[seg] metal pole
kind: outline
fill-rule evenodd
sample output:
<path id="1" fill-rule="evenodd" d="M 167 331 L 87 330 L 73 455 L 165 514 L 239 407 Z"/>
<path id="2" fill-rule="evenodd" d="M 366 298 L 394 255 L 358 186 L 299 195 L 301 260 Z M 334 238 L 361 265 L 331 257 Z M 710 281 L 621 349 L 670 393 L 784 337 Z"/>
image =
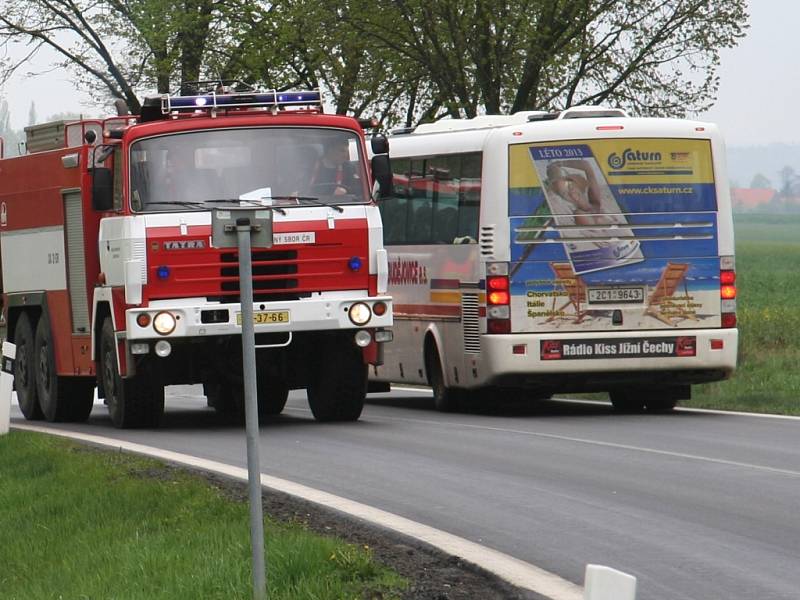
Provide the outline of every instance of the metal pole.
<path id="1" fill-rule="evenodd" d="M 262 498 L 260 478 L 259 434 L 254 330 L 251 243 L 250 235 L 251 229 L 250 218 L 236 219 L 239 257 L 240 299 L 242 311 L 242 340 L 247 452 L 252 556 L 253 588 L 253 600 L 266 600 L 266 585 Z"/>

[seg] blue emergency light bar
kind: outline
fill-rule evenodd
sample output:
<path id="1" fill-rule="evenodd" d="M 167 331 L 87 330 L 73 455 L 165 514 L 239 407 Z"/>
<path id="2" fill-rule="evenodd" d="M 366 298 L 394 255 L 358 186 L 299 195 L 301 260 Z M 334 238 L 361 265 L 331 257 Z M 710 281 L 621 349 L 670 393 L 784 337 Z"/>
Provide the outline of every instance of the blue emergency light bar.
<path id="1" fill-rule="evenodd" d="M 270 91 L 268 92 L 252 92 L 225 94 L 210 93 L 201 95 L 172 97 L 168 96 L 161 96 L 162 114 L 168 114 L 174 111 L 202 109 L 202 108 L 217 109 L 244 107 L 300 106 L 321 105 L 320 91 Z"/>
<path id="2" fill-rule="evenodd" d="M 162 119 L 175 112 L 192 112 L 202 110 L 216 111 L 237 108 L 250 108 L 267 107 L 272 108 L 308 106 L 322 107 L 322 99 L 319 90 L 289 91 L 281 91 L 274 90 L 263 92 L 250 91 L 218 94 L 213 92 L 198 95 L 180 96 L 173 96 L 165 95 L 146 98 L 142 105 L 142 121 Z"/>

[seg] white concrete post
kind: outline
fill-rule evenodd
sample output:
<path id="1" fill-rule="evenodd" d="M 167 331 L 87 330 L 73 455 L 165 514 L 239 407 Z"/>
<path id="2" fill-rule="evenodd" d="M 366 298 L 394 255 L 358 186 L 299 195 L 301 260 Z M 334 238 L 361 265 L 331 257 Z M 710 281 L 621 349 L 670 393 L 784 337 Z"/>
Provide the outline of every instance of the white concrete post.
<path id="1" fill-rule="evenodd" d="M 14 344 L 4 341 L 2 344 L 2 365 L 0 369 L 0 436 L 8 433 L 10 426 L 10 410 L 13 385 L 14 362 L 16 349 Z"/>
<path id="2" fill-rule="evenodd" d="M 584 600 L 636 600 L 636 577 L 630 575 L 605 566 L 588 564 L 586 568 L 584 591 Z"/>

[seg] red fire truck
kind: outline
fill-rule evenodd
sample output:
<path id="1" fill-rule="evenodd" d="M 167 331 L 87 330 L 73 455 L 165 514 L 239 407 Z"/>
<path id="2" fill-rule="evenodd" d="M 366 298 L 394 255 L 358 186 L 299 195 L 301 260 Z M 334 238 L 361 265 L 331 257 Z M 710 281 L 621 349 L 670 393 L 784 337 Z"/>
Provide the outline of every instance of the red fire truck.
<path id="1" fill-rule="evenodd" d="M 376 198 L 391 188 L 387 139 L 373 135 L 371 163 L 367 159 L 364 130 L 355 118 L 324 114 L 318 92 L 232 92 L 225 90 L 189 96 L 147 97 L 140 115 L 48 124 L 27 128 L 27 154 L 0 160 L 0 249 L 2 257 L 2 314 L 10 341 L 16 344 L 15 383 L 21 410 L 27 419 L 83 422 L 92 411 L 95 385 L 116 427 L 157 426 L 164 412 L 164 386 L 203 383 L 209 405 L 223 413 L 239 413 L 243 405 L 240 298 L 237 249 L 214 247 L 211 242 L 212 209 L 254 205 L 272 214 L 273 246 L 252 249 L 259 410 L 262 415 L 281 413 L 290 389 L 305 388 L 316 420 L 358 420 L 366 394 L 368 364 L 380 364 L 383 343 L 391 340 L 392 306 L 386 291 L 388 268 Z"/>

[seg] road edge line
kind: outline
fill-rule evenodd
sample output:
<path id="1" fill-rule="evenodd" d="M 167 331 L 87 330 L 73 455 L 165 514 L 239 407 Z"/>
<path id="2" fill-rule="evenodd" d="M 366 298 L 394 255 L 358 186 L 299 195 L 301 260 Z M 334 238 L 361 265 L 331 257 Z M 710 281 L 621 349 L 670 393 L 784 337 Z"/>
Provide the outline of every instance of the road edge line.
<path id="1" fill-rule="evenodd" d="M 451 555 L 457 556 L 494 574 L 513 585 L 539 594 L 553 600 L 583 600 L 583 588 L 536 566 L 506 554 L 457 536 L 380 509 L 307 486 L 261 473 L 262 486 L 335 510 L 428 544 Z M 172 451 L 152 447 L 137 443 L 89 434 L 16 423 L 12 423 L 10 428 L 59 436 L 148 456 L 247 481 L 247 469 Z"/>

